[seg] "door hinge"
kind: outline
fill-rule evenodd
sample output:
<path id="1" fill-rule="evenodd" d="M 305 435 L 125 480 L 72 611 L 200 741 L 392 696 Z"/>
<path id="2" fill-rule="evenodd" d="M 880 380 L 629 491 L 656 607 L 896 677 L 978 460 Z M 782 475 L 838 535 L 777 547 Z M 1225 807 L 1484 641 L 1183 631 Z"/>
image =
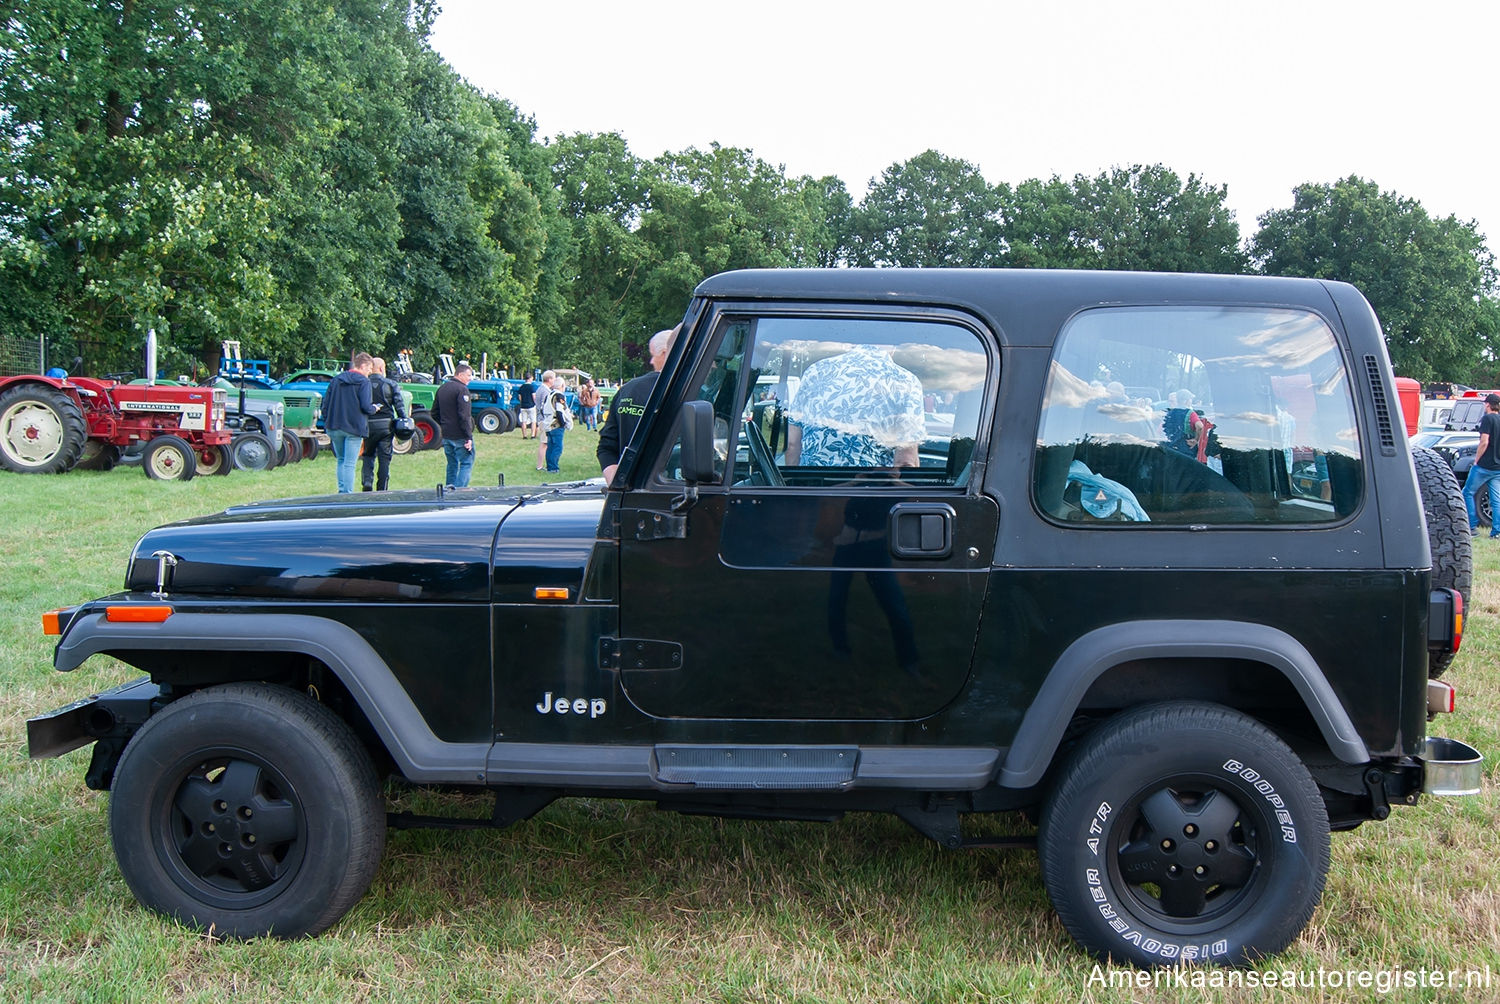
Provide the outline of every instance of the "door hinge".
<path id="1" fill-rule="evenodd" d="M 622 536 L 629 536 L 638 541 L 649 541 L 665 539 L 687 539 L 687 514 L 641 509 L 623 509 L 618 512 Z"/>
<path id="2" fill-rule="evenodd" d="M 682 669 L 683 664 L 683 649 L 680 643 L 650 639 L 612 638 L 600 638 L 599 661 L 601 669 L 620 669 L 628 671 L 670 671 Z"/>

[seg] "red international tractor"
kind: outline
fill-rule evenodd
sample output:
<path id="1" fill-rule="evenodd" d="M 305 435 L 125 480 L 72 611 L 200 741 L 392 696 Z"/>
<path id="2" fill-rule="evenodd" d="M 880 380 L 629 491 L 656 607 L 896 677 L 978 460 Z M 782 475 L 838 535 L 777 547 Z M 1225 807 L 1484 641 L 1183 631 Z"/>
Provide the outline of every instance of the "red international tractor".
<path id="1" fill-rule="evenodd" d="M 225 423 L 226 393 L 223 389 L 170 385 L 138 385 L 81 377 L 28 375 L 0 378 L 0 467 L 20 473 L 60 473 L 75 468 L 109 469 L 119 459 L 122 449 L 144 442 L 143 467 L 149 477 L 162 480 L 186 480 L 199 473 L 227 474 L 232 467 L 229 445 L 232 436 Z"/>

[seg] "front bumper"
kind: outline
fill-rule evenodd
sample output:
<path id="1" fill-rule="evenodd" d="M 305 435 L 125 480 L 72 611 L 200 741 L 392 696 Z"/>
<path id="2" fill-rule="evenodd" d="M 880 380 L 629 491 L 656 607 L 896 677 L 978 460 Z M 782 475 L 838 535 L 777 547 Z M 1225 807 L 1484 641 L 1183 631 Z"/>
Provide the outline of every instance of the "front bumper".
<path id="1" fill-rule="evenodd" d="M 47 713 L 30 718 L 27 723 L 28 750 L 31 759 L 56 757 L 101 739 L 127 739 L 156 709 L 161 697 L 160 688 L 148 678 L 143 677 L 114 689 L 93 695 Z"/>

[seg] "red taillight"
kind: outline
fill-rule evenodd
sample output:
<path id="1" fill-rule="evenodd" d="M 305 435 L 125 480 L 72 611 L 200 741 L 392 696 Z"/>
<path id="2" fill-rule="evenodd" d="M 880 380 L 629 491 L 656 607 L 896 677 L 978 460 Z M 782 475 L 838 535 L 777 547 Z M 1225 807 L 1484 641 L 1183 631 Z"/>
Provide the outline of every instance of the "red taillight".
<path id="1" fill-rule="evenodd" d="M 1455 590 L 1453 594 L 1453 630 L 1452 651 L 1457 652 L 1461 644 L 1465 617 L 1463 595 Z"/>
<path id="2" fill-rule="evenodd" d="M 162 623 L 173 614 L 173 608 L 166 605 L 148 605 L 132 604 L 105 607 L 106 621 L 118 623 Z"/>

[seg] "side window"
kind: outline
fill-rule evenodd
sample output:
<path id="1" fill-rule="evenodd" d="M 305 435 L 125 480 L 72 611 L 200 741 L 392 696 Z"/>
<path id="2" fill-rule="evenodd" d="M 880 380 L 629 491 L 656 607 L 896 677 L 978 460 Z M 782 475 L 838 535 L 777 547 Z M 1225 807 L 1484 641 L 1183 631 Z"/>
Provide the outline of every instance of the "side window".
<path id="1" fill-rule="evenodd" d="M 719 439 L 718 449 L 733 484 L 772 487 L 821 487 L 855 482 L 948 487 L 966 484 L 978 429 L 988 358 L 980 338 L 968 328 L 943 321 L 779 316 L 728 320 L 719 347 L 698 396 L 714 403 Z"/>
<path id="2" fill-rule="evenodd" d="M 1091 310 L 1072 320 L 1057 339 L 1043 402 L 1034 472 L 1034 495 L 1041 510 L 1062 521 L 1173 524 L 1315 523 L 1338 519 L 1357 508 L 1363 487 L 1362 463 L 1349 381 L 1333 335 L 1322 319 L 1305 311 L 1272 308 L 1144 307 Z"/>

